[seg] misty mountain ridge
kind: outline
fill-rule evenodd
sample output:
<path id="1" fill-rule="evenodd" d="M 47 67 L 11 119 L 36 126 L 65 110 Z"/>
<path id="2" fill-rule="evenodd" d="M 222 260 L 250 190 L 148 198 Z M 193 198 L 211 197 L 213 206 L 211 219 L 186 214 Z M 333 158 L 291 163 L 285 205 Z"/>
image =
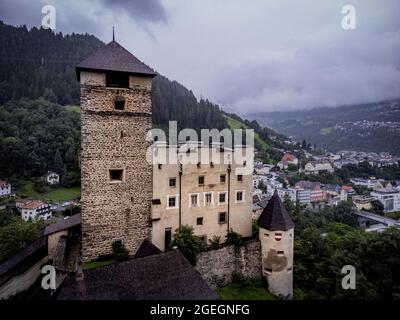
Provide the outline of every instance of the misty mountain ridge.
<path id="1" fill-rule="evenodd" d="M 247 115 L 249 119 L 256 119 L 262 124 L 270 127 L 282 134 L 289 136 L 298 141 L 306 140 L 330 151 L 349 150 L 379 152 L 384 151 L 399 155 L 400 153 L 400 98 L 379 102 L 336 107 L 322 108 L 282 112 L 260 112 Z"/>

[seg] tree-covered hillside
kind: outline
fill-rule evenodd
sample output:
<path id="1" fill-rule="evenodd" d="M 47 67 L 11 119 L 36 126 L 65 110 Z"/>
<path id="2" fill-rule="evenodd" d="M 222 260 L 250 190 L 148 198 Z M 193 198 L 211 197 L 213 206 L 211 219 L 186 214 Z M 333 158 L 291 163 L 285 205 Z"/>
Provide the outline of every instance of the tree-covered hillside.
<path id="1" fill-rule="evenodd" d="M 65 173 L 62 183 L 66 185 L 73 185 L 79 183 L 79 172 L 78 159 L 80 146 L 79 97 L 79 86 L 75 72 L 75 65 L 105 44 L 92 35 L 65 35 L 48 30 L 33 28 L 29 30 L 25 26 L 17 27 L 7 25 L 0 21 L 0 178 L 12 179 L 37 177 L 49 170 L 57 170 Z M 204 99 L 198 101 L 192 92 L 176 81 L 172 81 L 161 75 L 157 75 L 152 81 L 153 125 L 167 129 L 169 121 L 178 121 L 178 129 L 191 128 L 196 130 L 217 128 L 222 129 L 230 126 L 226 117 L 219 106 Z M 244 122 L 246 127 L 255 129 L 258 136 L 257 146 L 261 151 L 261 158 L 267 161 L 279 158 L 279 153 L 270 146 L 280 147 L 283 137 L 266 128 L 261 128 L 257 122 L 245 121 L 230 113 L 229 118 Z M 270 139 L 276 137 L 275 141 Z"/>
<path id="2" fill-rule="evenodd" d="M 0 21 L 0 104 L 12 99 L 17 99 L 24 97 L 35 100 L 41 96 L 53 102 L 57 102 L 61 104 L 74 104 L 79 103 L 79 86 L 76 80 L 75 65 L 104 44 L 95 37 L 87 34 L 83 35 L 74 34 L 70 35 L 64 35 L 47 30 L 34 28 L 28 30 L 26 26 L 18 27 L 9 26 Z"/>

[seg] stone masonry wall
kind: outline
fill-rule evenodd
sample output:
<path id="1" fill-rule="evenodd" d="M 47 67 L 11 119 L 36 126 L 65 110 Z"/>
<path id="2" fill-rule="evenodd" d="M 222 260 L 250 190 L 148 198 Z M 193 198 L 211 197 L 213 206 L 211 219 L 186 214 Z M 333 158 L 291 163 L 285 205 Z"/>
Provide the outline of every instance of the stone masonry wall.
<path id="1" fill-rule="evenodd" d="M 223 247 L 219 249 L 202 252 L 197 258 L 196 268 L 203 278 L 209 285 L 212 288 L 222 287 L 230 283 L 234 274 L 249 278 L 258 278 L 262 276 L 261 261 L 261 247 L 259 239 L 253 239 L 245 242 L 245 244 L 237 248 L 233 245 Z"/>
<path id="2" fill-rule="evenodd" d="M 81 140 L 82 208 L 82 261 L 90 261 L 101 255 L 112 253 L 112 241 L 121 240 L 133 255 L 143 240 L 151 238 L 152 166 L 146 162 L 146 151 L 149 145 L 146 141 L 146 133 L 152 128 L 151 107 L 151 97 L 149 87 L 121 89 L 102 86 L 81 84 Z M 124 169 L 123 182 L 116 182 L 110 181 L 109 169 Z M 114 99 L 125 100 L 125 110 L 114 110 Z"/>

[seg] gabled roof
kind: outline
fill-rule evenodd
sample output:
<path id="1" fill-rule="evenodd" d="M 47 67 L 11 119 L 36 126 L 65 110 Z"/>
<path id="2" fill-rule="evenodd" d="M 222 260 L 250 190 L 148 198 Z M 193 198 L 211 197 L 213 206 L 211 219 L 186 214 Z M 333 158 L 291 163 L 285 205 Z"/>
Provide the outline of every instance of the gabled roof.
<path id="1" fill-rule="evenodd" d="M 156 72 L 146 65 L 115 41 L 111 41 L 111 42 L 99 49 L 77 65 L 76 69 L 78 78 L 81 70 L 106 71 L 126 72 L 126 73 L 142 75 L 153 77 L 156 75 Z"/>
<path id="2" fill-rule="evenodd" d="M 44 231 L 44 235 L 48 235 L 56 232 L 74 227 L 80 225 L 82 220 L 82 216 L 80 212 L 68 218 L 64 218 L 61 220 L 55 223 L 51 224 L 46 227 Z"/>
<path id="3" fill-rule="evenodd" d="M 69 275 L 65 282 L 61 286 L 59 294 L 57 298 L 61 300 L 173 300 L 214 300 L 218 299 L 218 295 L 212 290 L 194 267 L 186 259 L 179 250 L 172 250 L 170 251 L 130 260 L 113 265 L 84 271 L 82 280 L 75 279 L 73 275 Z"/>
<path id="4" fill-rule="evenodd" d="M 159 248 L 149 241 L 150 240 L 145 239 L 142 243 L 139 248 L 136 252 L 134 256 L 134 258 L 141 258 L 152 255 L 161 253 L 162 252 Z"/>
<path id="5" fill-rule="evenodd" d="M 282 202 L 276 190 L 275 190 L 274 194 L 271 198 L 257 221 L 258 225 L 262 228 L 273 231 L 286 231 L 290 229 L 294 228 L 294 224 Z"/>

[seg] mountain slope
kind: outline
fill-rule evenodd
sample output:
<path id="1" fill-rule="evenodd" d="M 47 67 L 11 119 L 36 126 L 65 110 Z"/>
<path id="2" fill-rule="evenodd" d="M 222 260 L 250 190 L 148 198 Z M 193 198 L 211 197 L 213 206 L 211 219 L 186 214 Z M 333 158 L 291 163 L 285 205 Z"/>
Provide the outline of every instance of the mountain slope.
<path id="1" fill-rule="evenodd" d="M 248 117 L 252 119 L 259 119 L 262 124 L 269 126 L 281 133 L 292 137 L 298 141 L 305 139 L 320 147 L 325 148 L 331 151 L 336 151 L 344 149 L 351 150 L 380 152 L 385 151 L 400 155 L 400 99 L 394 100 L 374 103 L 332 108 L 325 108 L 288 112 L 278 112 L 251 114 Z"/>

